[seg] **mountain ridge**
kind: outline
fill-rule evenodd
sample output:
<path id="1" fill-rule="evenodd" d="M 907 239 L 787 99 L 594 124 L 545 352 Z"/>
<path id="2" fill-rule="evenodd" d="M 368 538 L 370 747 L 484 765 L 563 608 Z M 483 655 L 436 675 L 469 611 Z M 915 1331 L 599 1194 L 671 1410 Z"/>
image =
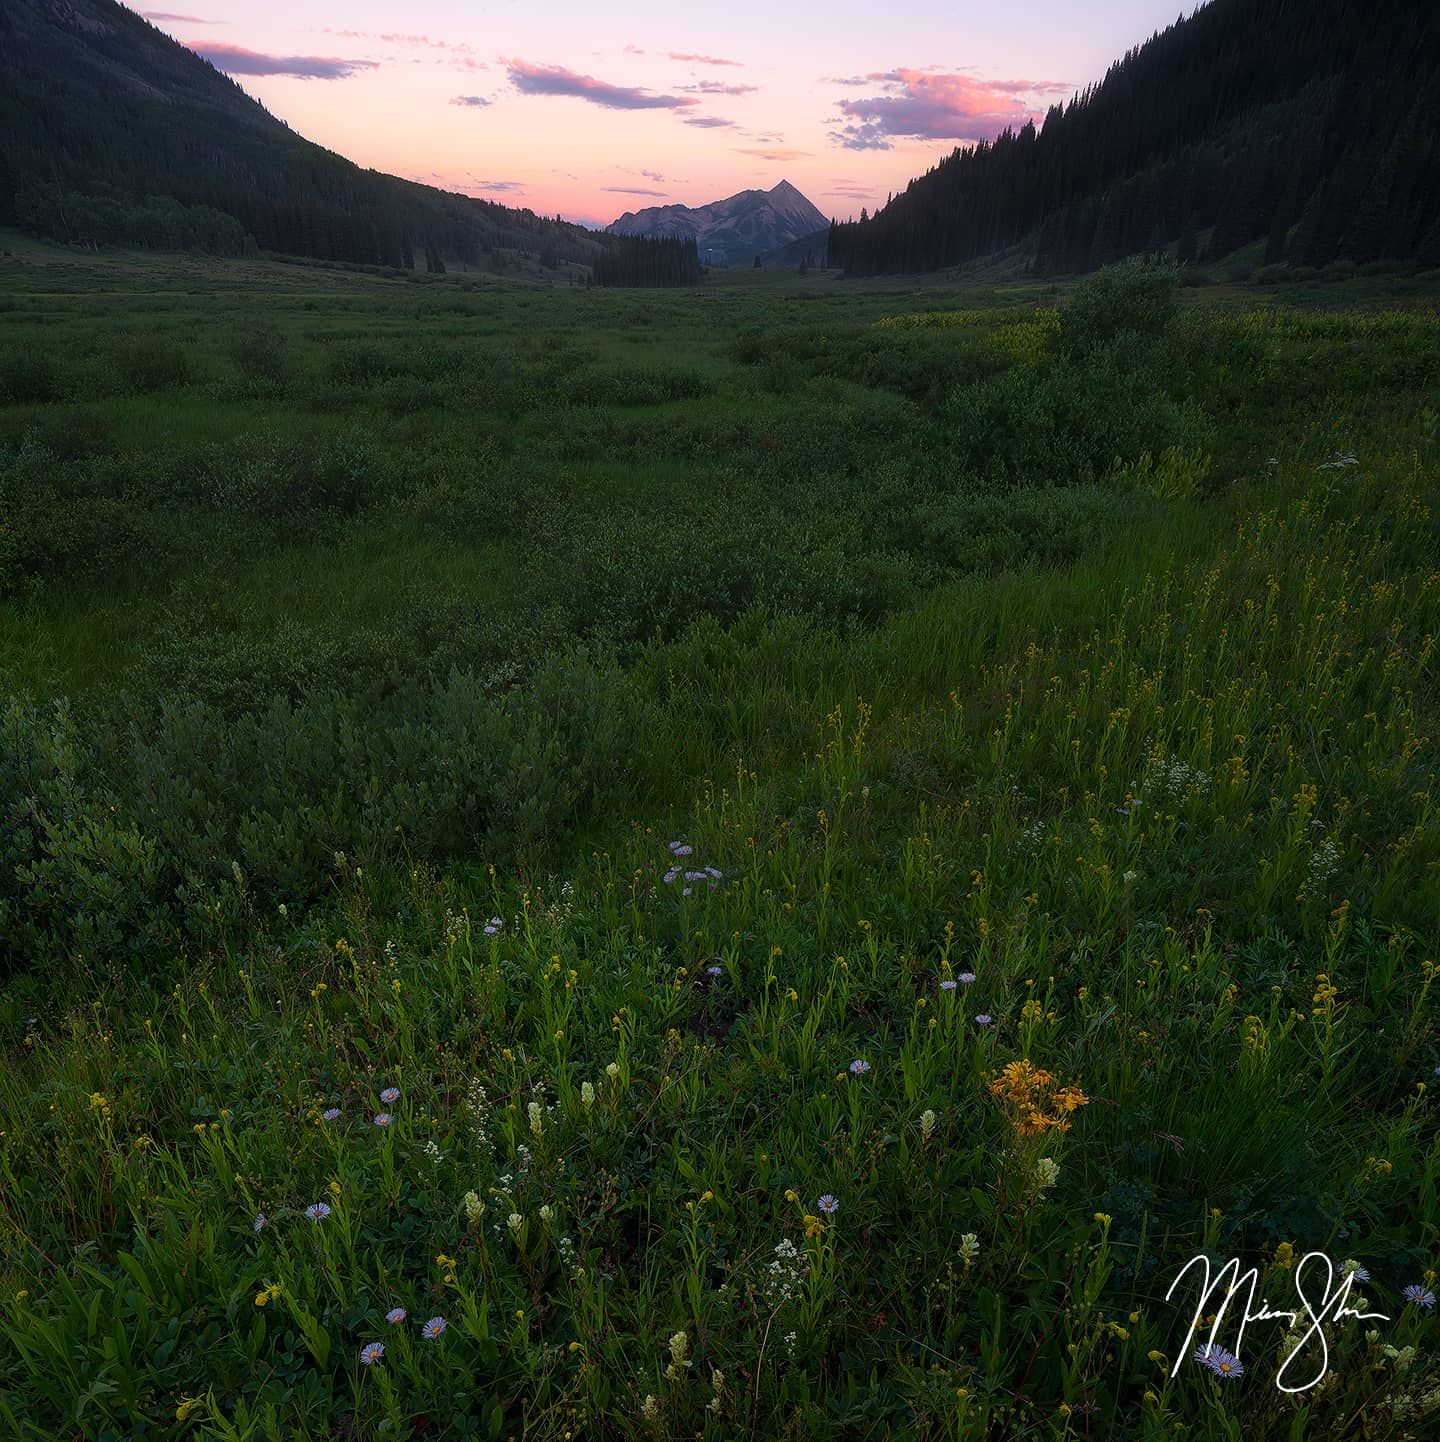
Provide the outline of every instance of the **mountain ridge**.
<path id="1" fill-rule="evenodd" d="M 1440 4 L 1416 0 L 1212 0 L 1115 60 L 1105 77 L 1044 117 L 972 148 L 956 149 L 868 220 L 831 227 L 828 262 L 853 275 L 918 272 L 956 266 L 1023 244 L 1036 274 L 1078 274 L 1136 254 L 1171 251 L 1182 264 L 1217 259 L 1264 240 L 1266 262 L 1325 266 L 1337 261 L 1415 260 L 1440 266 Z"/>
<path id="2" fill-rule="evenodd" d="M 0 5 L 0 224 L 15 224 L 21 208 L 62 212 L 66 195 L 98 196 L 121 207 L 159 197 L 231 217 L 265 250 L 326 260 L 438 271 L 450 265 L 503 267 L 512 252 L 588 264 L 607 248 L 603 238 L 579 226 L 367 169 L 298 135 L 221 71 L 116 0 L 4 0 Z"/>
<path id="3" fill-rule="evenodd" d="M 783 179 L 769 190 L 749 189 L 699 207 L 676 204 L 626 212 L 605 229 L 607 234 L 695 240 L 701 260 L 723 265 L 747 264 L 755 254 L 765 254 L 827 227 L 828 219 L 792 183 Z"/>

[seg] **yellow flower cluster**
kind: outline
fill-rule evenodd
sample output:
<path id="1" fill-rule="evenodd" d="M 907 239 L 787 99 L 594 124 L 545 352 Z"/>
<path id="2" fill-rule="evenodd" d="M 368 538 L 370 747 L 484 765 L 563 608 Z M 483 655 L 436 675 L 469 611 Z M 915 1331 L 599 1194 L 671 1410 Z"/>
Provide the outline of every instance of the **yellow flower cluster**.
<path id="1" fill-rule="evenodd" d="M 1009 1110 L 1011 1122 L 1017 1134 L 1023 1136 L 1037 1135 L 1049 1130 L 1068 1131 L 1071 1125 L 1070 1116 L 1090 1101 L 1077 1085 L 1063 1085 L 1047 1070 L 1037 1067 L 1026 1058 L 1009 1064 L 990 1082 L 989 1091 Z"/>

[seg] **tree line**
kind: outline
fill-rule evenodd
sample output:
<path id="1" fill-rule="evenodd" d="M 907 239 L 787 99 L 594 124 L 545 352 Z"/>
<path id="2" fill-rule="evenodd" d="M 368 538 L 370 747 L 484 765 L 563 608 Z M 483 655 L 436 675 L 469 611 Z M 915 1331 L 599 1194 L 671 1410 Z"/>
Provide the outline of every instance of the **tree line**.
<path id="1" fill-rule="evenodd" d="M 1006 130 L 994 141 L 955 151 L 870 218 L 831 226 L 828 261 L 852 274 L 926 271 L 1023 245 L 1039 274 L 1080 273 L 1131 255 L 1173 247 L 1182 262 L 1218 257 L 1263 238 L 1266 260 L 1323 266 L 1343 257 L 1360 262 L 1396 258 L 1440 265 L 1440 5 L 1430 0 L 1215 0 L 1124 55 L 1098 83 L 1048 112 L 1042 124 Z"/>
<path id="2" fill-rule="evenodd" d="M 191 252 L 236 257 L 256 252 L 255 242 L 234 217 L 202 205 L 185 205 L 165 195 L 136 199 L 119 193 L 87 195 L 50 185 L 23 190 L 14 197 L 17 223 L 38 236 L 84 246 L 127 245 L 141 248 Z"/>
<path id="3" fill-rule="evenodd" d="M 668 287 L 698 284 L 703 276 L 695 239 L 610 236 L 611 244 L 592 260 L 592 273 L 595 284 L 603 286 L 639 286 Z"/>

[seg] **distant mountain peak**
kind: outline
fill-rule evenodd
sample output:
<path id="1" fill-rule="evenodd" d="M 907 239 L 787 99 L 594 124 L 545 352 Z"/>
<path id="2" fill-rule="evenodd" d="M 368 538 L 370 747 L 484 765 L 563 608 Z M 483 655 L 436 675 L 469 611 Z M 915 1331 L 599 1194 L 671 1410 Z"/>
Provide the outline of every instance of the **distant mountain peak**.
<path id="1" fill-rule="evenodd" d="M 755 253 L 766 253 L 827 227 L 827 218 L 791 183 L 783 178 L 769 190 L 746 190 L 697 208 L 678 204 L 650 207 L 622 215 L 607 228 L 613 234 L 694 239 L 702 259 L 721 264 L 746 264 Z"/>

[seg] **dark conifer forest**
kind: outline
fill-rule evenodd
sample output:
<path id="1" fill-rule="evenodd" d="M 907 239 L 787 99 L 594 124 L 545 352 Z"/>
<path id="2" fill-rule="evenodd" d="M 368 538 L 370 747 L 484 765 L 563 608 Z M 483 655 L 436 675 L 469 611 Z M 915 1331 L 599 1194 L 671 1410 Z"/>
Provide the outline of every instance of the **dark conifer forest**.
<path id="1" fill-rule="evenodd" d="M 1360 263 L 1389 259 L 1440 263 L 1440 6 L 1432 0 L 1215 0 L 1117 60 L 1102 81 L 1017 132 L 953 153 L 868 220 L 831 226 L 828 261 L 856 275 L 934 270 L 1023 245 L 1035 274 L 1081 273 L 1130 256 L 1174 247 L 1181 263 L 1218 257 L 1264 239 L 1266 261 L 1322 267 L 1342 258 Z"/>
<path id="2" fill-rule="evenodd" d="M 692 238 L 684 241 L 675 238 L 613 237 L 625 243 L 611 247 L 597 256 L 592 263 L 593 279 L 599 285 L 662 287 L 697 284 L 702 276 L 696 241 Z"/>
<path id="3" fill-rule="evenodd" d="M 5 0 L 0 6 L 0 225 L 20 223 L 52 239 L 83 244 L 114 242 L 141 244 L 158 231 L 169 248 L 231 250 L 237 242 L 235 230 L 197 214 L 156 223 L 157 196 L 229 217 L 263 250 L 324 260 L 436 271 L 450 263 L 482 268 L 504 252 L 544 255 L 551 261 L 589 263 L 607 242 L 580 226 L 367 170 L 298 136 L 213 66 L 113 0 Z M 186 244 L 190 231 L 204 243 Z"/>

